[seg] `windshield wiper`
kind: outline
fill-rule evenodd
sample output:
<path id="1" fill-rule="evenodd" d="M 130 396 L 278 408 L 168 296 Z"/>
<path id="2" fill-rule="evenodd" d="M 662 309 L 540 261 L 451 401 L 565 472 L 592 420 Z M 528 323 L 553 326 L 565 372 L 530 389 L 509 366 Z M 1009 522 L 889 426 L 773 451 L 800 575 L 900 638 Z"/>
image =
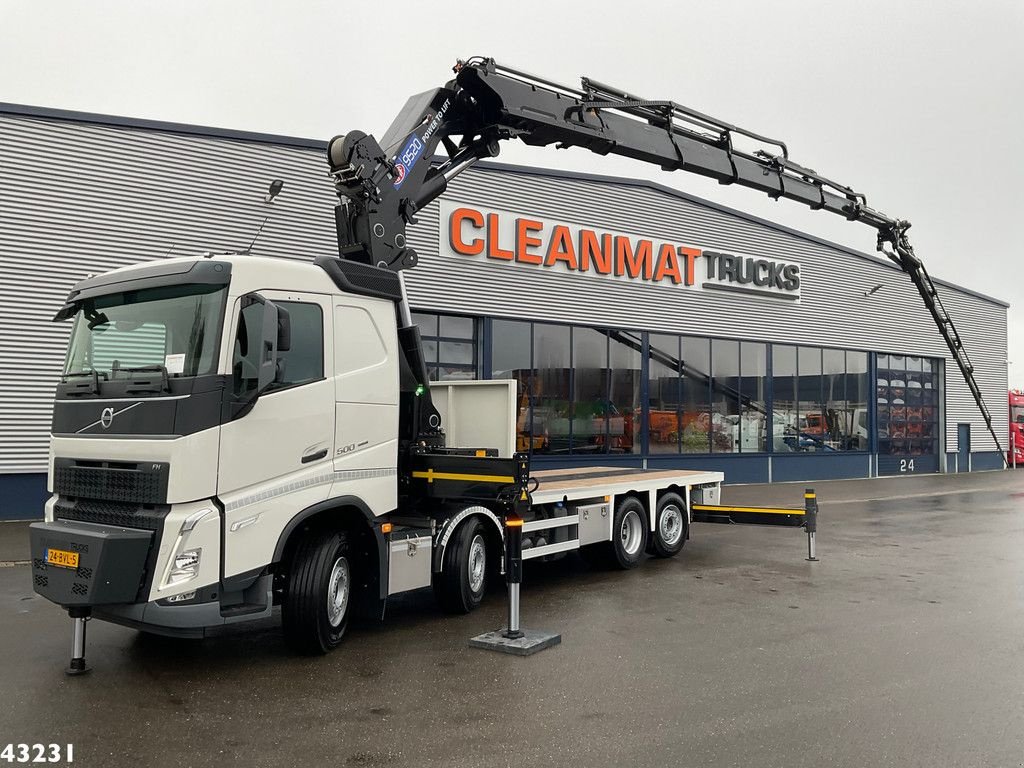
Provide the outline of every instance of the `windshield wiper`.
<path id="1" fill-rule="evenodd" d="M 170 392 L 169 378 L 166 366 L 159 364 L 153 364 L 144 366 L 130 367 L 123 367 L 119 366 L 111 372 L 126 372 L 130 374 L 153 373 L 160 374 L 159 378 L 137 378 L 132 375 L 130 383 L 126 388 L 125 392 L 129 394 L 148 392 Z"/>
<path id="2" fill-rule="evenodd" d="M 63 378 L 68 379 L 84 377 L 89 377 L 89 380 L 72 384 L 65 390 L 64 394 L 68 396 L 75 396 L 87 394 L 99 394 L 99 386 L 100 376 L 102 376 L 104 381 L 108 380 L 107 372 L 100 372 L 94 369 L 90 371 L 81 371 L 65 373 Z"/>

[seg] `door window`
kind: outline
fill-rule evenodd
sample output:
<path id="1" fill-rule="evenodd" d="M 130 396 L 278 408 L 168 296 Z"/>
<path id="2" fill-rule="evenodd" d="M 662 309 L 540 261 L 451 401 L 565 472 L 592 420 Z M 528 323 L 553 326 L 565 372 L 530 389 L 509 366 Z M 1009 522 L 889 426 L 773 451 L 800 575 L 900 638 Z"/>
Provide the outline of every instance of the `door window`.
<path id="1" fill-rule="evenodd" d="M 277 306 L 289 313 L 291 328 L 290 349 L 277 352 L 277 373 L 274 383 L 268 388 L 268 392 L 301 385 L 323 379 L 324 375 L 323 340 L 323 315 L 320 305 L 306 302 L 276 301 Z M 232 365 L 234 393 L 245 396 L 256 388 L 258 380 L 258 367 L 259 341 L 262 331 L 263 305 L 254 302 L 241 310 L 235 341 Z"/>

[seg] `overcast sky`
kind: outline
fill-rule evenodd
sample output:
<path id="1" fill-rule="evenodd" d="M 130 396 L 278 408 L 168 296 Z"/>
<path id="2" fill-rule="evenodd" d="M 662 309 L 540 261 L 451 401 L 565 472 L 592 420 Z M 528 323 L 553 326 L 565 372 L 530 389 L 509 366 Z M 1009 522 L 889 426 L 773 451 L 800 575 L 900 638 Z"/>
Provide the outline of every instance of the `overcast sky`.
<path id="1" fill-rule="evenodd" d="M 325 139 L 353 128 L 381 135 L 408 95 L 445 83 L 455 60 L 479 54 L 570 85 L 583 74 L 651 99 L 671 99 L 788 143 L 792 159 L 867 194 L 871 206 L 913 222 L 912 241 L 933 275 L 1010 302 L 1010 384 L 1024 388 L 1024 270 L 1016 228 L 1024 213 L 1022 144 L 1024 140 L 1024 4 L 1023 0 L 803 2 L 586 2 L 448 3 L 412 2 L 55 2 L 0 0 L 0 101 Z M 502 161 L 646 178 L 872 253 L 875 231 L 822 213 L 683 174 L 669 174 L 625 159 L 507 144 Z"/>

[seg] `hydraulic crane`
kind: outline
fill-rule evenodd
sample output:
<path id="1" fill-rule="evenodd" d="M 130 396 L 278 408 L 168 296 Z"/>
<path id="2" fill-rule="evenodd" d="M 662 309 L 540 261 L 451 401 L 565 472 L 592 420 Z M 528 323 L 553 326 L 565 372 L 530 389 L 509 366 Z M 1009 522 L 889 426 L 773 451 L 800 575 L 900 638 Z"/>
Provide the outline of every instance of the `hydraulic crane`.
<path id="1" fill-rule="evenodd" d="M 397 272 L 415 266 L 418 255 L 406 244 L 406 227 L 416 223 L 415 213 L 443 193 L 449 181 L 481 158 L 497 156 L 500 141 L 515 138 L 534 146 L 581 147 L 601 155 L 616 154 L 657 165 L 666 171 L 684 171 L 761 191 L 774 199 L 787 198 L 877 229 L 877 249 L 907 273 L 920 294 L 961 373 L 1001 454 L 1003 450 L 963 342 L 925 267 L 907 238 L 910 222 L 888 216 L 868 206 L 865 195 L 790 160 L 786 144 L 670 101 L 652 101 L 584 77 L 578 90 L 497 64 L 493 59 L 478 57 L 456 63 L 455 78 L 442 87 L 411 97 L 381 141 L 358 130 L 333 138 L 328 147 L 328 161 L 340 201 L 335 211 L 340 256 L 343 260 Z M 425 371 L 419 363 L 419 341 L 403 299 L 403 343 L 422 392 L 412 422 L 420 424 L 417 433 L 408 435 L 409 440 L 436 438 L 438 420 L 429 400 Z M 735 136 L 761 146 L 750 152 L 734 145 Z M 447 152 L 447 160 L 436 166 L 430 161 L 440 145 Z"/>

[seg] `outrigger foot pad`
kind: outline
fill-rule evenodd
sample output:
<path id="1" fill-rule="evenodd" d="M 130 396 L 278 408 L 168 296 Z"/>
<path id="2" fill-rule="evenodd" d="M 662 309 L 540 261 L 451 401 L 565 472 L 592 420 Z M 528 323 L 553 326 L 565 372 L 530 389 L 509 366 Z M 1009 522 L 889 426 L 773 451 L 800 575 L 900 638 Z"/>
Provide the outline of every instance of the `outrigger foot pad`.
<path id="1" fill-rule="evenodd" d="M 65 674 L 68 676 L 77 676 L 89 673 L 92 669 L 86 662 L 84 658 L 75 658 L 70 661 L 69 665 L 65 670 Z"/>

